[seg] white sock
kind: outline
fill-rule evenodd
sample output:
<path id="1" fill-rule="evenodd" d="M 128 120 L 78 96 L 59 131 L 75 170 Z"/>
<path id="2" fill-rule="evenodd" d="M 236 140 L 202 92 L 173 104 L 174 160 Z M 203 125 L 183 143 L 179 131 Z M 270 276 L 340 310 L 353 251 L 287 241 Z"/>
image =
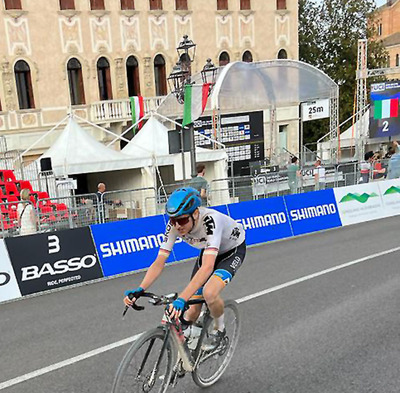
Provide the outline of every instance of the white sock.
<path id="1" fill-rule="evenodd" d="M 224 320 L 224 315 L 223 313 L 220 317 L 216 318 L 214 318 L 214 329 L 216 330 L 223 331 L 225 327 Z"/>

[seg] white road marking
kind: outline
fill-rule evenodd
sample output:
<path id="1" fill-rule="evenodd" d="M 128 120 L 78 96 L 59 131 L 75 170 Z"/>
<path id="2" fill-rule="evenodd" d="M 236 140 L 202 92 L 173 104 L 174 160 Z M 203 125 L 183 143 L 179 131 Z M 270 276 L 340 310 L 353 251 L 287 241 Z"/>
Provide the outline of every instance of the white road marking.
<path id="1" fill-rule="evenodd" d="M 135 341 L 141 334 L 136 335 L 88 352 L 83 354 L 49 366 L 15 378 L 4 382 L 0 384 L 0 390 L 2 390 L 15 385 L 56 370 L 70 365 L 108 351 Z M 320 271 L 267 289 L 235 300 L 239 303 L 242 303 L 262 296 L 297 284 L 350 266 L 375 258 L 395 252 L 400 251 L 400 246 L 392 249 L 377 253 L 342 264 L 337 266 Z"/>

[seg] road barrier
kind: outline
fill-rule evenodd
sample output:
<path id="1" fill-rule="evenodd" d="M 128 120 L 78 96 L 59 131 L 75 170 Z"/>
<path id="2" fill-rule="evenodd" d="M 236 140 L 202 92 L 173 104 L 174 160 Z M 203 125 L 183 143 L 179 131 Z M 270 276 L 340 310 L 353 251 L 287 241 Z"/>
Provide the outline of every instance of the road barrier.
<path id="1" fill-rule="evenodd" d="M 0 302 L 6 301 L 31 294 L 147 268 L 157 255 L 159 245 L 163 240 L 168 217 L 162 215 L 146 217 L 94 225 L 88 227 L 10 238 L 0 241 Z M 400 214 L 400 179 L 382 181 L 293 195 L 287 195 L 217 206 L 213 208 L 231 216 L 245 228 L 247 245 L 259 244 L 309 233 L 394 216 Z M 200 251 L 178 240 L 167 262 L 180 261 L 197 256 Z"/>

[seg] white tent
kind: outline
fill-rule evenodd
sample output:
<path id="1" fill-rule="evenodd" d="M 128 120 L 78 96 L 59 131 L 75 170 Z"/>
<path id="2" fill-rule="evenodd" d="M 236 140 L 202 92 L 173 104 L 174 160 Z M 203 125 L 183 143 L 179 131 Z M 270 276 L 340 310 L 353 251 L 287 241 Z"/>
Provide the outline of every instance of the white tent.
<path id="1" fill-rule="evenodd" d="M 122 153 L 136 158 L 145 159 L 155 158 L 157 166 L 173 165 L 175 160 L 175 155 L 169 155 L 168 134 L 168 129 L 152 115 L 140 132 L 122 149 Z M 196 158 L 198 162 L 208 162 L 228 159 L 225 150 L 213 150 L 196 147 Z"/>
<path id="2" fill-rule="evenodd" d="M 123 153 L 145 162 L 152 160 L 152 165 L 145 168 L 141 175 L 147 178 L 147 186 L 155 185 L 156 167 L 173 166 L 175 170 L 181 163 L 181 154 L 169 154 L 168 141 L 168 129 L 152 115 L 139 133 L 122 149 Z M 207 163 L 206 177 L 209 182 L 214 179 L 223 179 L 227 178 L 227 161 L 228 157 L 226 151 L 222 149 L 213 150 L 196 147 L 196 162 Z M 212 198 L 218 199 L 218 203 L 228 202 L 229 196 L 226 192 L 219 191 L 210 193 Z M 186 161 L 186 169 L 190 168 L 190 161 Z M 229 187 L 224 187 L 225 191 Z M 223 198 L 222 194 L 226 195 Z"/>
<path id="3" fill-rule="evenodd" d="M 72 175 L 77 174 L 102 172 L 128 169 L 146 165 L 146 163 L 139 159 L 135 160 L 132 156 L 127 156 L 117 151 L 108 148 L 98 141 L 87 132 L 71 117 L 70 117 L 66 126 L 57 140 L 39 159 L 47 157 L 51 157 L 53 172 L 57 175 Z"/>

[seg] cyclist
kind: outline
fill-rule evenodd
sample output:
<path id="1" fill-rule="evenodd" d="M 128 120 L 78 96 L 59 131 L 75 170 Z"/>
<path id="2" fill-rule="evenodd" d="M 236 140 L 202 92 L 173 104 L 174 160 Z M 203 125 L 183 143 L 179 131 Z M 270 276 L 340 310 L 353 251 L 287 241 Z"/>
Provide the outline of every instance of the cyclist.
<path id="1" fill-rule="evenodd" d="M 163 242 L 160 247 L 157 257 L 149 268 L 139 287 L 125 292 L 124 303 L 128 306 L 132 305 L 136 297 L 131 300 L 127 297 L 131 294 L 139 296 L 159 277 L 163 269 L 178 236 L 187 243 L 201 250 L 194 267 L 189 283 L 179 296 L 169 307 L 170 317 L 177 318 L 184 312 L 187 301 L 192 297 L 204 297 L 214 321 L 214 330 L 210 336 L 207 349 L 216 348 L 226 333 L 224 322 L 224 303 L 220 295 L 225 286 L 230 282 L 243 262 L 246 253 L 245 234 L 243 226 L 228 216 L 213 209 L 201 207 L 201 199 L 198 191 L 189 187 L 175 190 L 171 195 L 166 204 L 166 212 L 169 218 Z M 192 305 L 185 315 L 186 319 L 193 322 L 197 319 L 201 311 L 201 305 Z"/>

